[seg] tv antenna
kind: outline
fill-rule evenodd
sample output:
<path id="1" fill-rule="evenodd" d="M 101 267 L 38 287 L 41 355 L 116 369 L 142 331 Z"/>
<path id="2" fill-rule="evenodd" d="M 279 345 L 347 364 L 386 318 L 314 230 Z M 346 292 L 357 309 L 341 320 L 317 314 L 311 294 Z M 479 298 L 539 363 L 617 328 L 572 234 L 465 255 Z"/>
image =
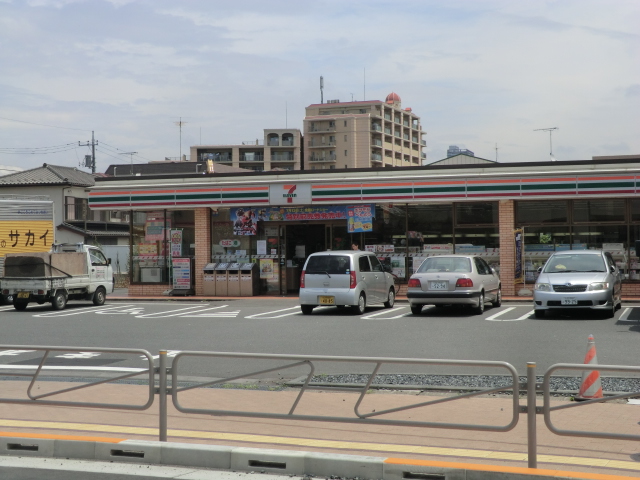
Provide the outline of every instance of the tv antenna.
<path id="1" fill-rule="evenodd" d="M 549 128 L 536 129 L 533 131 L 548 131 L 550 136 L 550 155 L 551 161 L 556 161 L 556 160 L 552 153 L 552 131 L 560 129 L 557 127 L 551 127 Z"/>
<path id="2" fill-rule="evenodd" d="M 119 154 L 126 155 L 130 155 L 130 160 L 131 164 L 130 169 L 130 175 L 133 176 L 133 164 L 132 157 L 133 155 L 139 153 L 137 152 L 122 152 Z"/>
<path id="3" fill-rule="evenodd" d="M 183 118 L 179 117 L 179 121 L 173 123 L 178 126 L 179 126 L 180 136 L 180 150 L 179 161 L 182 161 L 182 145 L 181 140 L 182 126 L 187 123 L 186 121 L 182 121 L 182 119 Z"/>

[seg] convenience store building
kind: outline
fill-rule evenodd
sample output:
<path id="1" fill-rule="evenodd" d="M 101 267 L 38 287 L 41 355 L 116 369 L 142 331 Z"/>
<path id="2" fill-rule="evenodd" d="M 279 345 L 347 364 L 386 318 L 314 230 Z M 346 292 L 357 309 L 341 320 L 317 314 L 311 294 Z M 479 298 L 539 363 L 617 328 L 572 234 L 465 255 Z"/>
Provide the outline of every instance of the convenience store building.
<path id="1" fill-rule="evenodd" d="M 483 256 L 501 275 L 503 295 L 514 295 L 524 286 L 516 281 L 516 249 L 513 230 L 524 229 L 524 280 L 531 285 L 537 269 L 554 250 L 603 248 L 611 252 L 624 274 L 623 295 L 640 294 L 640 264 L 634 247 L 640 237 L 640 156 L 620 156 L 581 161 L 461 165 L 435 165 L 422 167 L 211 174 L 161 175 L 98 178 L 89 193 L 89 207 L 95 210 L 130 211 L 130 293 L 134 295 L 158 295 L 174 287 L 173 259 L 191 259 L 192 287 L 196 295 L 203 294 L 203 270 L 206 264 L 224 262 L 258 262 L 261 294 L 281 295 L 296 292 L 303 260 L 314 251 L 348 249 L 353 241 L 389 263 L 400 280 L 406 280 L 425 257 L 446 253 L 471 253 Z"/>

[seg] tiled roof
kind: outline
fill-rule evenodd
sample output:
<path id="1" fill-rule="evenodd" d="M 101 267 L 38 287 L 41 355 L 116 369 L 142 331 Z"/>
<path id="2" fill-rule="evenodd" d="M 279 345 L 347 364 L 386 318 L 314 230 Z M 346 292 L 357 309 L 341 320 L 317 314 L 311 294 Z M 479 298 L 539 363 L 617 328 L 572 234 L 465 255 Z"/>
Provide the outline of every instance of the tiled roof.
<path id="1" fill-rule="evenodd" d="M 0 187 L 4 185 L 9 185 L 13 186 L 20 185 L 58 185 L 81 186 L 87 187 L 95 185 L 95 181 L 93 175 L 73 167 L 68 167 L 51 165 L 45 164 L 41 167 L 11 174 L 0 177 Z"/>

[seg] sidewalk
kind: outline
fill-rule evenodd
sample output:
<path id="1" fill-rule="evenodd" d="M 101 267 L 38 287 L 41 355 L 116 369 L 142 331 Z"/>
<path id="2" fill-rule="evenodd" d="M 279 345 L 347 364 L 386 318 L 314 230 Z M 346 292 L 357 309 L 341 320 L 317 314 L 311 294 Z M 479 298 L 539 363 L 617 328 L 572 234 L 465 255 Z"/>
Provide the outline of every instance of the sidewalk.
<path id="1" fill-rule="evenodd" d="M 173 442 L 357 455 L 518 467 L 527 467 L 527 423 L 525 414 L 521 414 L 517 426 L 509 432 L 499 433 L 463 430 L 256 418 L 179 413 L 168 397 L 168 441 Z M 158 440 L 158 398 L 152 407 L 143 412 L 54 406 L 0 404 L 0 437 L 40 434 L 80 436 L 84 438 Z M 636 477 L 640 477 L 640 442 L 557 436 L 548 430 L 541 415 L 537 415 L 538 468 Z M 511 422 L 512 404 L 510 397 L 496 396 L 465 399 L 399 412 L 383 417 L 398 420 L 478 424 L 504 426 Z M 180 393 L 178 402 L 187 408 L 266 412 L 286 414 L 294 403 L 298 391 L 265 391 L 246 389 L 214 389 L 202 388 Z M 621 403 L 604 403 L 564 410 L 551 414 L 556 428 L 614 433 L 639 434 L 640 405 Z M 358 395 L 351 392 L 312 391 L 304 394 L 295 414 L 347 417 L 354 418 L 353 408 Z M 63 394 L 55 399 L 107 403 L 145 404 L 148 387 L 133 385 L 98 385 L 89 389 Z M 379 411 L 441 398 L 431 393 L 368 393 L 359 409 L 363 412 Z M 3 381 L 2 398 L 24 398 L 28 382 Z M 38 393 L 78 385 L 59 382 L 39 382 Z"/>

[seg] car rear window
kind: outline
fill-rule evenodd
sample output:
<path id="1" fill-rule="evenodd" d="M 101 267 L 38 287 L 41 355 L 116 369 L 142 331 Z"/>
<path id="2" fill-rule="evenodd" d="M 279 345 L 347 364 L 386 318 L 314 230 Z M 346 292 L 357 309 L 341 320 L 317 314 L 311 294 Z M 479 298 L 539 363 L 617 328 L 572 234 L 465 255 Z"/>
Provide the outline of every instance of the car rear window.
<path id="1" fill-rule="evenodd" d="M 438 257 L 429 257 L 422 263 L 417 272 L 418 273 L 447 272 L 464 272 L 468 273 L 471 272 L 471 264 L 468 258 Z"/>
<path id="2" fill-rule="evenodd" d="M 328 255 L 319 255 L 310 257 L 306 266 L 306 274 L 346 274 L 350 272 L 350 259 L 348 256 Z"/>
<path id="3" fill-rule="evenodd" d="M 603 259 L 600 254 L 562 254 L 552 256 L 547 263 L 544 269 L 544 273 L 584 272 L 606 272 L 606 267 Z"/>

